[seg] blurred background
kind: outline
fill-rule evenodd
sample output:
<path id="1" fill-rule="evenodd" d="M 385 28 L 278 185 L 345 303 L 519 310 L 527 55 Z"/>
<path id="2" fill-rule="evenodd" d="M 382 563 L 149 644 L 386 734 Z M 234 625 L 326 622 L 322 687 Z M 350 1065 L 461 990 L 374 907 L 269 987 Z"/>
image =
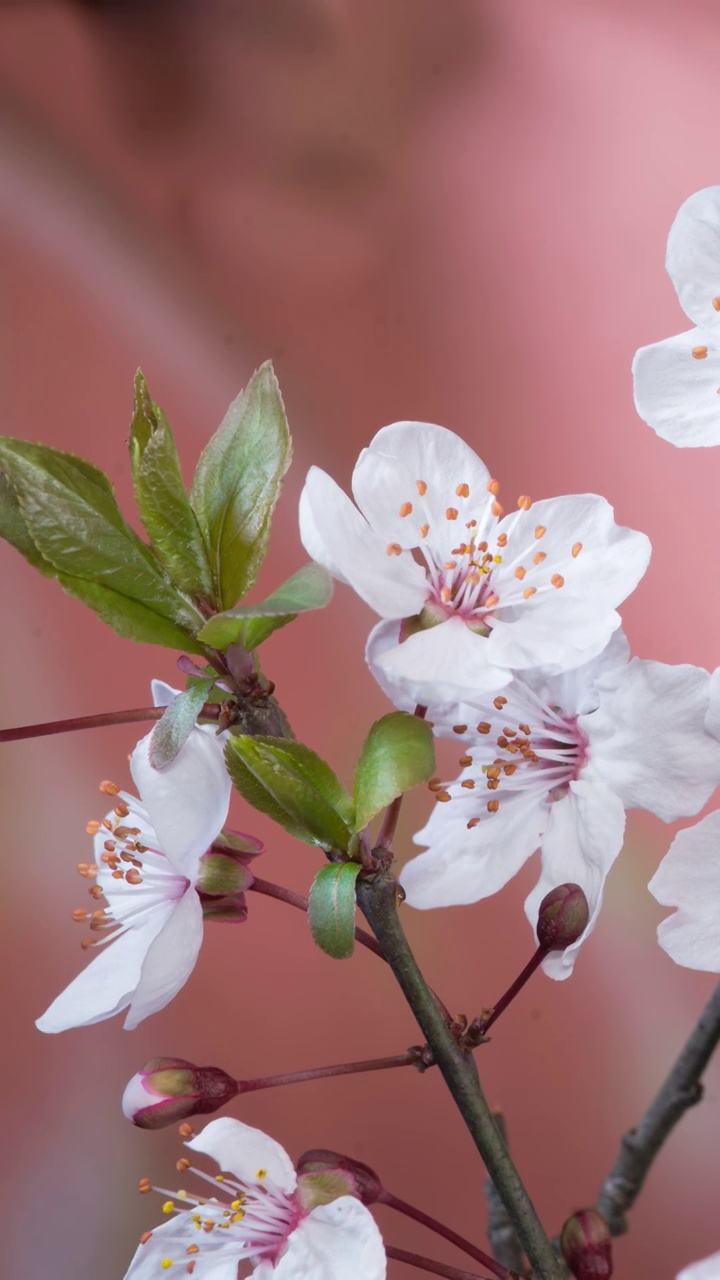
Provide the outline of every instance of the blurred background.
<path id="1" fill-rule="evenodd" d="M 0 397 L 3 432 L 81 452 L 108 471 L 129 511 L 126 447 L 133 374 L 139 364 L 174 425 L 187 474 L 226 406 L 259 361 L 272 356 L 284 391 L 296 448 L 262 584 L 270 590 L 305 560 L 296 529 L 297 496 L 311 461 L 347 482 L 355 456 L 379 426 L 401 417 L 443 422 L 468 438 L 511 494 L 598 491 L 614 502 L 619 520 L 651 534 L 654 561 L 623 615 L 636 651 L 660 660 L 717 665 L 720 452 L 676 452 L 640 423 L 633 411 L 629 370 L 634 348 L 687 327 L 663 270 L 664 240 L 677 207 L 694 190 L 720 181 L 717 129 L 720 17 L 712 0 L 524 0 L 101 0 L 0 6 Z M 172 1185 L 178 1134 L 135 1132 L 118 1111 L 124 1082 L 152 1054 L 176 1054 L 248 1077 L 403 1050 L 418 1037 L 390 977 L 369 953 L 335 964 L 311 946 L 302 915 L 254 896 L 247 925 L 210 927 L 195 975 L 170 1007 L 130 1034 L 116 1020 L 51 1039 L 33 1029 L 36 1018 L 84 962 L 71 912 L 84 897 L 73 867 L 89 855 L 86 819 L 101 815 L 100 778 L 127 783 L 126 757 L 138 735 L 128 726 L 2 748 L 3 1174 L 11 1212 L 2 1247 L 7 1276 L 122 1277 L 140 1232 L 158 1221 L 159 1201 L 135 1196 L 139 1176 Z M 639 1118 L 712 988 L 712 978 L 677 969 L 654 943 L 660 911 L 645 886 L 673 834 L 655 818 L 631 818 L 626 851 L 610 878 L 604 915 L 570 982 L 556 985 L 539 974 L 477 1055 L 490 1100 L 506 1112 L 515 1157 L 549 1227 L 593 1198 L 613 1159 L 621 1132 Z M 437 1076 L 409 1071 L 296 1086 L 242 1100 L 234 1113 L 274 1134 L 295 1157 L 310 1146 L 330 1146 L 372 1163 L 390 1188 L 480 1242 L 484 1233 L 483 1171 Z M 11 725 L 145 704 L 149 677 L 177 678 L 173 655 L 127 644 L 3 546 L 3 722 Z M 361 663 L 370 612 L 341 587 L 328 614 L 299 622 L 268 642 L 265 663 L 298 734 L 334 762 L 347 781 L 368 722 L 387 708 Z M 674 1277 L 681 1264 L 718 1249 L 719 1073 L 708 1071 L 706 1100 L 682 1122 L 658 1162 L 616 1253 L 617 1278 Z M 404 917 L 424 970 L 454 1011 L 473 1014 L 496 998 L 531 954 L 521 903 L 537 872 L 533 865 L 497 898 L 473 907 Z M 320 860 L 236 804 L 234 823 L 267 839 L 261 874 L 305 892 Z M 457 1252 L 384 1213 L 387 1241 L 463 1265 Z M 404 812 L 400 848 L 425 818 L 422 794 Z M 393 1262 L 391 1280 L 420 1274 Z"/>

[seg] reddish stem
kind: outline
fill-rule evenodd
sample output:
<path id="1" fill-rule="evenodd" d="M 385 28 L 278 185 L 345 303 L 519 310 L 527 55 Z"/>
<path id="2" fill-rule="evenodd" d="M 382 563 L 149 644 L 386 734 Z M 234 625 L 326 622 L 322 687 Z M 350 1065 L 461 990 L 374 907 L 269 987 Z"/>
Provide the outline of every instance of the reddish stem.
<path id="1" fill-rule="evenodd" d="M 383 1189 L 379 1202 L 403 1214 L 434 1232 L 487 1268 L 500 1280 L 507 1280 L 509 1272 L 489 1255 L 446 1226 L 425 1213 Z"/>
<path id="2" fill-rule="evenodd" d="M 422 1050 L 418 1048 L 411 1048 L 405 1054 L 393 1056 L 316 1068 L 246 1081 L 238 1081 L 241 1094 L 253 1091 L 319 1079 L 415 1065 L 422 1061 Z"/>
<path id="3" fill-rule="evenodd" d="M 469 1030 L 469 1039 L 484 1035 L 509 1005 L 534 973 L 548 953 L 549 948 L 540 946 L 531 959 L 508 989 L 484 1018 L 475 1019 Z"/>
<path id="4" fill-rule="evenodd" d="M 388 1258 L 402 1262 L 438 1276 L 445 1277 L 445 1280 L 487 1280 L 477 1274 L 451 1266 L 393 1246 L 385 1245 L 385 1251 Z M 512 1273 L 505 1273 L 509 1276 Z"/>
<path id="5" fill-rule="evenodd" d="M 277 885 L 269 881 L 255 877 L 249 889 L 284 902 L 306 913 L 308 912 L 308 899 L 283 886 Z M 384 960 L 382 951 L 375 938 L 368 932 L 360 927 L 355 927 L 355 940 Z"/>
<path id="6" fill-rule="evenodd" d="M 123 711 L 110 712 L 89 716 L 49 722 L 10 729 L 0 730 L 0 743 L 23 740 L 75 731 L 143 721 L 156 721 L 162 717 L 166 708 L 154 706 Z M 199 714 L 199 719 L 218 720 L 220 705 L 211 703 L 204 705 Z"/>

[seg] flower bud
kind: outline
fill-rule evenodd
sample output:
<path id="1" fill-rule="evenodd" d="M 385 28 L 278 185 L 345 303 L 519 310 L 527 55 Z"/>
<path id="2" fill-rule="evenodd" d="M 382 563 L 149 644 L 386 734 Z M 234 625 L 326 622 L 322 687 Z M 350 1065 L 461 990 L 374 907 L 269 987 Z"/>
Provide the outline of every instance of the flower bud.
<path id="1" fill-rule="evenodd" d="M 307 1210 L 345 1195 L 353 1195 L 367 1205 L 378 1202 L 382 1198 L 383 1189 L 380 1180 L 370 1167 L 361 1162 L 329 1150 L 313 1149 L 304 1153 L 297 1162 L 298 1190 L 301 1199 Z"/>
<path id="2" fill-rule="evenodd" d="M 596 1210 L 589 1209 L 580 1211 L 567 1220 L 562 1230 L 560 1243 L 563 1256 L 576 1280 L 609 1280 L 613 1273 L 613 1265 L 610 1230 L 604 1218 Z"/>
<path id="3" fill-rule="evenodd" d="M 568 883 L 559 886 L 549 892 L 541 902 L 538 916 L 537 933 L 539 944 L 548 950 L 562 951 L 579 939 L 587 927 L 589 920 L 589 906 L 584 892 L 578 884 Z"/>
<path id="4" fill-rule="evenodd" d="M 183 1120 L 192 1115 L 211 1113 L 221 1108 L 239 1093 L 239 1084 L 222 1070 L 214 1067 L 198 1067 L 184 1059 L 159 1057 L 151 1060 L 129 1080 L 122 1098 L 122 1109 L 125 1116 L 140 1128 L 157 1129 Z"/>

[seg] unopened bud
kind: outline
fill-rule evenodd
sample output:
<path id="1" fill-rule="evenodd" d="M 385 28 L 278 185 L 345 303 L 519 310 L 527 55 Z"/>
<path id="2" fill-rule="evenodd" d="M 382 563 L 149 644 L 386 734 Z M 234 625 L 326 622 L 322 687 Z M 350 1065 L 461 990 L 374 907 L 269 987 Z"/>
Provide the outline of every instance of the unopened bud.
<path id="1" fill-rule="evenodd" d="M 304 1153 L 297 1162 L 298 1182 L 298 1193 L 306 1211 L 345 1195 L 352 1195 L 368 1205 L 378 1202 L 382 1196 L 383 1190 L 381 1182 L 373 1170 L 364 1163 L 329 1150 L 313 1149 Z"/>
<path id="2" fill-rule="evenodd" d="M 589 906 L 584 892 L 578 884 L 568 883 L 559 886 L 549 892 L 541 902 L 538 916 L 537 933 L 539 944 L 549 950 L 562 951 L 579 939 L 587 927 L 589 920 Z"/>
<path id="3" fill-rule="evenodd" d="M 609 1227 L 603 1216 L 591 1208 L 577 1213 L 567 1220 L 562 1230 L 560 1243 L 563 1256 L 576 1280 L 609 1280 L 613 1273 L 611 1238 Z"/>
<path id="4" fill-rule="evenodd" d="M 185 1119 L 191 1115 L 214 1113 L 238 1094 L 240 1086 L 237 1081 L 217 1067 L 198 1067 L 184 1059 L 159 1057 L 151 1060 L 129 1082 L 122 1097 L 122 1109 L 125 1116 L 139 1127 L 146 1129 L 158 1129 Z"/>

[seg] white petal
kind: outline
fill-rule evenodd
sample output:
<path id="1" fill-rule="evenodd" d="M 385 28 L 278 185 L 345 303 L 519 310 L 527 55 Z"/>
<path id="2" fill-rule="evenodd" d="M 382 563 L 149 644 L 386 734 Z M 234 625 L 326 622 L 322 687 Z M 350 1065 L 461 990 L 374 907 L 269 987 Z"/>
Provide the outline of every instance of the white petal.
<path id="1" fill-rule="evenodd" d="M 357 1199 L 345 1196 L 315 1209 L 301 1221 L 289 1238 L 287 1251 L 278 1262 L 272 1274 L 273 1280 L 386 1280 L 386 1258 L 379 1230 L 369 1210 Z"/>
<path id="2" fill-rule="evenodd" d="M 491 665 L 488 660 L 488 639 L 471 631 L 460 617 L 453 617 L 437 625 L 411 635 L 401 643 L 391 645 L 392 630 L 388 627 L 380 631 L 377 627 L 371 634 L 366 655 L 373 673 L 392 700 L 406 703 L 413 699 L 422 705 L 457 700 L 469 700 L 475 694 L 500 691 L 511 679 L 510 672 Z"/>
<path id="3" fill-rule="evenodd" d="M 416 843 L 432 843 L 427 851 L 408 862 L 401 872 L 400 880 L 409 904 L 419 909 L 473 903 L 494 894 L 514 876 L 539 845 L 547 815 L 548 804 L 536 794 L 519 792 L 501 800 L 498 813 L 485 815 L 477 826 L 468 831 L 467 822 L 473 811 L 458 797 L 445 804 L 438 803 L 426 828 L 414 838 Z"/>
<path id="4" fill-rule="evenodd" d="M 714 737 L 720 740 L 720 668 L 716 668 L 711 675 L 708 696 L 708 707 L 705 724 L 706 730 Z"/>
<path id="5" fill-rule="evenodd" d="M 696 813 L 703 807 L 720 780 L 720 744 L 705 728 L 710 681 L 707 671 L 690 665 L 673 666 L 635 658 L 627 665 L 619 679 L 613 677 L 613 688 L 603 689 L 603 681 L 599 680 L 600 704 L 595 713 L 581 717 L 580 724 L 589 737 L 591 755 L 595 768 L 627 808 L 643 808 L 669 822 Z"/>
<path id="6" fill-rule="evenodd" d="M 649 884 L 650 893 L 663 905 L 678 908 L 675 913 L 661 923 L 658 929 L 658 940 L 661 946 L 677 963 L 689 968 L 720 973 L 720 811 L 715 811 L 694 826 L 679 832 Z"/>
<path id="7" fill-rule="evenodd" d="M 720 1252 L 688 1266 L 679 1273 L 675 1280 L 720 1280 Z"/>
<path id="8" fill-rule="evenodd" d="M 714 334 L 695 329 L 639 349 L 634 357 L 633 368 L 635 406 L 640 417 L 662 438 L 679 447 L 697 447 L 718 445 L 720 439 L 720 332 Z M 694 358 L 692 351 L 707 349 L 706 358 Z"/>
<path id="9" fill-rule="evenodd" d="M 111 1017 L 129 1004 L 140 977 L 141 968 L 147 952 L 167 918 L 167 912 L 160 907 L 151 914 L 143 925 L 129 929 L 115 941 L 105 945 L 90 963 L 57 998 L 36 1024 L 39 1030 L 50 1033 L 56 1033 L 73 1027 L 91 1025 Z"/>
<path id="10" fill-rule="evenodd" d="M 513 668 L 519 675 L 538 667 L 557 674 L 584 665 L 607 647 L 614 633 L 621 625 L 620 615 L 614 610 L 593 610 L 593 601 L 567 597 L 562 600 L 552 600 L 531 611 L 523 612 L 519 607 L 503 612 L 503 617 L 496 617 L 488 643 L 489 659 L 500 668 Z M 507 613 L 512 621 L 505 621 Z"/>
<path id="11" fill-rule="evenodd" d="M 167 707 L 178 696 L 181 691 L 172 687 L 163 681 L 155 679 L 151 679 L 151 692 L 153 700 L 153 704 L 157 707 Z"/>
<path id="12" fill-rule="evenodd" d="M 222 746 L 215 738 L 194 728 L 171 764 L 159 771 L 150 765 L 149 752 L 150 733 L 139 742 L 131 758 L 131 771 L 163 851 L 175 868 L 193 881 L 197 873 L 199 860 L 220 832 L 227 818 L 231 791 L 231 781 L 225 767 Z"/>
<path id="13" fill-rule="evenodd" d="M 720 187 L 714 186 L 703 189 L 689 197 L 681 207 L 670 230 L 667 247 L 666 266 L 686 315 L 697 325 L 710 325 L 718 319 L 712 300 L 720 295 Z"/>
<path id="14" fill-rule="evenodd" d="M 188 1245 L 200 1246 L 197 1270 L 198 1280 L 237 1280 L 238 1264 L 248 1252 L 235 1242 L 229 1232 L 198 1233 L 190 1212 L 183 1212 L 154 1228 L 145 1243 L 139 1245 L 125 1276 L 125 1280 L 157 1280 L 166 1273 L 161 1263 L 169 1257 L 173 1263 L 170 1273 L 185 1274 Z M 217 1216 L 207 1204 L 202 1211 L 209 1216 Z"/>
<path id="15" fill-rule="evenodd" d="M 372 527 L 385 543 L 397 542 L 403 548 L 412 548 L 425 541 L 419 529 L 427 523 L 430 527 L 428 543 L 440 549 L 444 559 L 458 539 L 458 531 L 470 517 L 479 521 L 493 500 L 487 489 L 490 473 L 467 443 L 450 430 L 434 424 L 414 422 L 398 422 L 380 430 L 361 454 L 353 474 L 352 488 L 358 506 Z M 407 516 L 400 516 L 400 509 L 409 502 L 413 509 Z M 449 508 L 458 512 L 457 520 L 449 521 L 446 514 Z M 428 486 L 423 496 L 418 492 L 418 481 Z M 458 487 L 468 486 L 468 497 L 457 493 Z"/>
<path id="16" fill-rule="evenodd" d="M 525 910 L 532 927 L 536 928 L 539 904 L 548 892 L 562 883 L 576 883 L 585 891 L 590 911 L 589 924 L 581 938 L 563 952 L 552 952 L 542 964 L 549 977 L 559 980 L 570 976 L 579 949 L 594 928 L 601 906 L 605 879 L 622 846 L 625 822 L 622 803 L 599 778 L 593 777 L 588 766 L 579 780 L 571 783 L 569 793 L 553 805 L 542 843 L 541 879 L 526 901 Z"/>
<path id="17" fill-rule="evenodd" d="M 300 501 L 300 533 L 303 544 L 310 555 L 338 579 L 349 584 L 372 609 L 382 617 L 397 618 L 412 616 L 421 610 L 427 596 L 426 573 L 413 559 L 409 551 L 400 555 L 388 554 L 388 540 L 379 537 L 332 478 L 315 466 L 309 471 Z"/>
<path id="18" fill-rule="evenodd" d="M 150 947 L 142 965 L 140 976 L 125 1023 L 125 1029 L 132 1030 L 144 1019 L 167 1005 L 186 982 L 195 965 L 203 937 L 202 910 L 200 899 L 193 888 L 189 888 L 173 907 L 166 923 Z"/>
<path id="19" fill-rule="evenodd" d="M 265 1180 L 289 1195 L 296 1188 L 297 1178 L 292 1161 L 280 1144 L 261 1131 L 230 1117 L 223 1117 L 209 1123 L 198 1135 L 186 1144 L 191 1149 L 206 1154 L 215 1160 L 221 1170 L 233 1174 L 241 1182 L 251 1185 L 257 1181 L 258 1170 L 265 1170 L 267 1175 Z"/>

